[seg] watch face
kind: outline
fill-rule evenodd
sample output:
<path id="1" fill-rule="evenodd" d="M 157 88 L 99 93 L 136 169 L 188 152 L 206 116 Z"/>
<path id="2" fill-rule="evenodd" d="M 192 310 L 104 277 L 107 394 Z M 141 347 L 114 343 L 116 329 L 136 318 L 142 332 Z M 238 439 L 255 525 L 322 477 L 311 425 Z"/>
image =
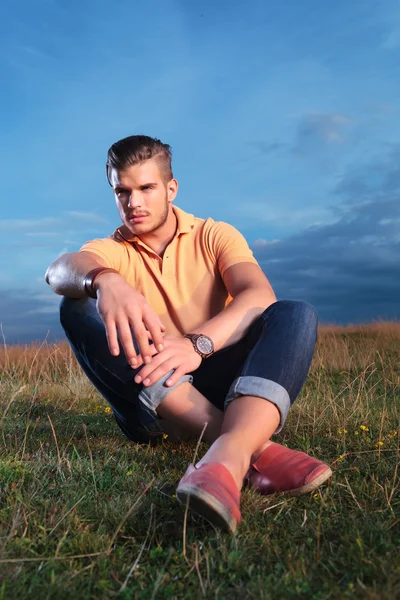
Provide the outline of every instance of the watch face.
<path id="1" fill-rule="evenodd" d="M 201 336 L 197 339 L 196 343 L 197 347 L 201 353 L 206 354 L 204 355 L 210 354 L 213 352 L 214 348 L 213 344 L 211 340 L 211 339 L 206 336 Z"/>

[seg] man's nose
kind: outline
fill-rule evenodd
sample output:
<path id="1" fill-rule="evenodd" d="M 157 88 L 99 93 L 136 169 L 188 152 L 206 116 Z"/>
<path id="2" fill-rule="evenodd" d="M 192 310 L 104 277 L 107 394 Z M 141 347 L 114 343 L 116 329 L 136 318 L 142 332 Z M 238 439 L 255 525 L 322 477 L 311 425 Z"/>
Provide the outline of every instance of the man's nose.
<path id="1" fill-rule="evenodd" d="M 129 198 L 128 203 L 128 207 L 131 208 L 139 207 L 141 204 L 141 196 L 140 194 L 136 194 L 133 192 L 132 192 Z"/>

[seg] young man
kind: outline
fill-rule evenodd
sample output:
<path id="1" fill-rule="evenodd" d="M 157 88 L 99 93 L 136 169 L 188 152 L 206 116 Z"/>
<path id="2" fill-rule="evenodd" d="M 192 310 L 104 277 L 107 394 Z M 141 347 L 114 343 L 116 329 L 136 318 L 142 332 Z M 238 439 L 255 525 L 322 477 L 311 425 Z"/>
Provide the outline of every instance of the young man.
<path id="1" fill-rule="evenodd" d="M 194 217 L 173 205 L 179 186 L 171 171 L 171 148 L 156 139 L 138 135 L 122 139 L 110 147 L 106 166 L 107 178 L 113 189 L 122 224 L 110 237 L 87 242 L 79 252 L 62 255 L 49 268 L 45 277 L 53 291 L 64 296 L 61 305 L 61 322 L 79 363 L 93 384 L 110 404 L 118 424 L 127 437 L 136 442 L 146 442 L 173 429 L 199 436 L 205 425 L 204 438 L 211 446 L 199 463 L 190 466 L 177 488 L 177 497 L 213 524 L 234 531 L 240 519 L 240 490 L 245 483 L 263 494 L 279 493 L 298 494 L 312 491 L 332 474 L 329 466 L 307 455 L 270 442 L 271 436 L 281 430 L 290 407 L 299 393 L 307 375 L 316 341 L 317 321 L 315 310 L 308 303 L 278 300 L 242 235 L 229 224 Z"/>

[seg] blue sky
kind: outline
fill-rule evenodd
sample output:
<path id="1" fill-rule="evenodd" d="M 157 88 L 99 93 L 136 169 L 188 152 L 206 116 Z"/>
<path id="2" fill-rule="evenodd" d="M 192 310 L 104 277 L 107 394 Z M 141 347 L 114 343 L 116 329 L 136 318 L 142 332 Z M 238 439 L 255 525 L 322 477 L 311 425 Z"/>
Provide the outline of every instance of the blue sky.
<path id="1" fill-rule="evenodd" d="M 173 146 L 174 172 L 181 186 L 176 203 L 189 213 L 230 222 L 243 232 L 279 297 L 305 299 L 316 305 L 322 321 L 343 323 L 399 317 L 400 199 L 400 85 L 397 78 L 400 55 L 400 3 L 392 1 L 363 0 L 331 3 L 314 0 L 271 2 L 267 0 L 202 2 L 156 0 L 152 3 L 44 0 L 14 2 L 3 0 L 0 10 L 1 128 L 0 319 L 7 342 L 41 339 L 48 333 L 58 336 L 57 299 L 42 280 L 46 268 L 60 253 L 77 250 L 85 240 L 108 235 L 118 224 L 117 210 L 103 173 L 107 149 L 115 140 L 138 132 L 158 137 Z"/>

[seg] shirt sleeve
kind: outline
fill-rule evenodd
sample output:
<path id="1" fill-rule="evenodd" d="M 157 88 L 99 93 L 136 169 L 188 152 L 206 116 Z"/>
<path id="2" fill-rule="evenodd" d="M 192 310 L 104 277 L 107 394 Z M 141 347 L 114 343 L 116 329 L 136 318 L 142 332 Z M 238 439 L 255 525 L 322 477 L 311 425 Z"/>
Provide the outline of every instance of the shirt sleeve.
<path id="1" fill-rule="evenodd" d="M 90 252 L 98 256 L 105 261 L 107 266 L 121 272 L 123 259 L 125 252 L 125 250 L 122 243 L 117 242 L 110 238 L 104 238 L 100 239 L 95 239 L 87 242 L 80 248 L 79 252 Z"/>
<path id="2" fill-rule="evenodd" d="M 215 222 L 211 229 L 211 241 L 213 254 L 217 263 L 220 274 L 223 275 L 227 268 L 235 264 L 244 262 L 248 262 L 259 265 L 257 261 L 254 257 L 253 253 L 243 235 L 234 227 L 228 223 L 220 222 Z"/>

